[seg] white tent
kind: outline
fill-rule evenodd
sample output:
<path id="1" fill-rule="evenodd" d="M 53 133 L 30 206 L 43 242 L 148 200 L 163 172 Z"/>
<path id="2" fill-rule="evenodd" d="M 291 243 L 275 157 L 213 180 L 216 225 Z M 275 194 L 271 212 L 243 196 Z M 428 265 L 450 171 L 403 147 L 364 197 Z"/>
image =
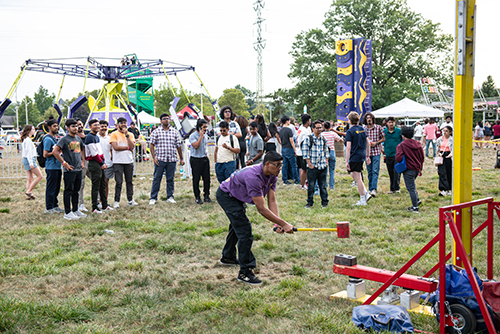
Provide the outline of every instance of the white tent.
<path id="1" fill-rule="evenodd" d="M 160 119 L 149 114 L 144 111 L 141 111 L 138 115 L 139 122 L 142 124 L 157 124 L 161 123 L 161 121 Z"/>
<path id="2" fill-rule="evenodd" d="M 397 118 L 405 117 L 412 118 L 440 117 L 443 117 L 445 111 L 437 109 L 418 103 L 408 98 L 404 98 L 398 102 L 372 112 L 376 117 L 387 117 L 391 116 Z"/>

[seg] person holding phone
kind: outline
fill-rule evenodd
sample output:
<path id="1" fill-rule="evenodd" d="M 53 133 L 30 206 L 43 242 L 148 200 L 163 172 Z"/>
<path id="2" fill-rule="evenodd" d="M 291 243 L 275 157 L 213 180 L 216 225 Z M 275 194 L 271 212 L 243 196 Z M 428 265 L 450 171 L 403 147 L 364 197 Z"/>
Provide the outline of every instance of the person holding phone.
<path id="1" fill-rule="evenodd" d="M 208 156 L 207 146 L 208 138 L 207 132 L 208 126 L 208 122 L 204 119 L 198 119 L 196 126 L 196 131 L 189 136 L 189 140 L 191 144 L 190 164 L 192 170 L 193 192 L 195 196 L 195 202 L 198 204 L 209 203 L 213 201 L 210 198 L 210 162 Z M 201 200 L 199 182 L 200 184 L 200 178 L 203 178 L 204 201 Z"/>

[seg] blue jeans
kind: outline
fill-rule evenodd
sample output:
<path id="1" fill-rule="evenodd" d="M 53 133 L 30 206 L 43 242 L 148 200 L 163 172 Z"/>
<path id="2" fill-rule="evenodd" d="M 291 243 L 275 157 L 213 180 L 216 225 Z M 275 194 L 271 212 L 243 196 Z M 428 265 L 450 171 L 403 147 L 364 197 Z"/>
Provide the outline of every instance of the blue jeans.
<path id="1" fill-rule="evenodd" d="M 332 191 L 335 187 L 335 175 L 336 159 L 335 150 L 331 150 L 328 162 L 329 178 L 329 187 Z"/>
<path id="2" fill-rule="evenodd" d="M 283 163 L 282 172 L 282 179 L 284 183 L 288 183 L 289 178 L 290 179 L 294 180 L 296 184 L 300 184 L 300 179 L 298 175 L 297 164 L 294 150 L 291 148 L 282 148 Z"/>
<path id="3" fill-rule="evenodd" d="M 150 199 L 154 199 L 157 200 L 162 178 L 164 173 L 166 173 L 166 183 L 167 199 L 173 196 L 174 192 L 174 179 L 176 167 L 176 162 L 166 162 L 158 160 L 158 165 L 154 164 L 154 170 L 153 181 L 151 191 Z"/>
<path id="4" fill-rule="evenodd" d="M 436 155 L 436 145 L 435 140 L 430 140 L 426 139 L 426 145 L 425 152 L 425 156 L 428 157 L 428 153 L 430 144 L 432 143 L 433 149 L 433 157 L 437 156 Z"/>
<path id="5" fill-rule="evenodd" d="M 229 161 L 231 162 L 221 163 L 215 163 L 215 170 L 216 172 L 217 180 L 221 183 L 231 176 L 231 175 L 236 169 L 236 161 Z"/>
<path id="6" fill-rule="evenodd" d="M 369 182 L 369 191 L 376 190 L 377 190 L 378 179 L 379 175 L 380 165 L 380 155 L 375 155 L 377 156 L 370 157 L 371 162 L 367 167 Z"/>
<path id="7" fill-rule="evenodd" d="M 307 168 L 307 177 L 309 186 L 308 189 L 308 193 L 307 204 L 312 206 L 314 202 L 313 198 L 314 190 L 314 184 L 318 183 L 321 200 L 322 206 L 326 206 L 328 203 L 328 194 L 326 189 L 326 185 L 327 169 L 325 168 L 320 170 L 316 168 L 311 169 Z"/>

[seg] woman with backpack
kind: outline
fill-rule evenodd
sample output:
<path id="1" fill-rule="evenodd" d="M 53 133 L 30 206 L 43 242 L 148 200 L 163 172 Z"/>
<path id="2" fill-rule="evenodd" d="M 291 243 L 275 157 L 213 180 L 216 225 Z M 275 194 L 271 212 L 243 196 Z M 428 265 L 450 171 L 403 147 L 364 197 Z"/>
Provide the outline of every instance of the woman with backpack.
<path id="1" fill-rule="evenodd" d="M 33 125 L 27 124 L 24 128 L 21 135 L 22 147 L 22 162 L 27 174 L 26 191 L 26 200 L 36 199 L 32 192 L 36 185 L 40 182 L 43 177 L 41 172 L 37 164 L 36 154 L 36 148 L 31 138 L 35 133 L 35 128 Z M 35 175 L 35 178 L 32 176 Z"/>

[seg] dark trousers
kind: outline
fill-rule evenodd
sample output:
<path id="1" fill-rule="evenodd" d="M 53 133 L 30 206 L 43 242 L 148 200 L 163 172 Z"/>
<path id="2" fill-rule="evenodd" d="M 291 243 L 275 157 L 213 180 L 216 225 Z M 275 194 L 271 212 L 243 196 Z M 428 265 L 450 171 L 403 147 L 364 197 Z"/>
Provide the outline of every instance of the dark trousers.
<path id="1" fill-rule="evenodd" d="M 128 202 L 133 200 L 133 171 L 134 167 L 132 162 L 129 164 L 113 164 L 116 185 L 115 186 L 115 202 L 120 202 L 121 193 L 123 181 L 123 175 L 125 175 L 127 198 Z"/>
<path id="2" fill-rule="evenodd" d="M 443 164 L 439 165 L 438 166 L 437 171 L 438 169 L 439 181 L 439 190 L 444 191 L 451 191 L 452 187 L 452 159 L 450 158 L 445 158 L 451 153 L 449 152 L 444 152 L 443 155 Z"/>
<path id="3" fill-rule="evenodd" d="M 97 161 L 91 160 L 89 162 L 88 169 L 91 175 L 92 186 L 91 191 L 92 207 L 92 211 L 98 209 L 98 197 L 100 196 L 102 204 L 102 208 L 105 209 L 108 205 L 105 189 L 106 189 L 106 184 L 105 180 L 104 171 L 101 166 Z"/>
<path id="4" fill-rule="evenodd" d="M 418 194 L 415 183 L 415 181 L 419 173 L 415 170 L 407 169 L 407 170 L 403 172 L 403 178 L 405 182 L 406 187 L 409 193 L 413 207 L 418 207 L 418 200 L 419 202 Z"/>
<path id="5" fill-rule="evenodd" d="M 200 198 L 200 186 L 199 188 L 200 177 L 203 178 L 203 182 L 204 198 L 208 198 L 210 194 L 210 162 L 208 157 L 199 158 L 191 157 L 190 159 L 190 163 L 192 171 L 193 185 L 193 192 L 196 198 Z"/>
<path id="6" fill-rule="evenodd" d="M 276 151 L 276 144 L 274 143 L 266 143 L 265 146 L 265 152 L 274 151 Z"/>
<path id="7" fill-rule="evenodd" d="M 58 207 L 58 196 L 60 191 L 62 174 L 62 169 L 52 170 L 47 169 L 46 172 L 47 177 L 46 180 L 47 183 L 46 186 L 45 198 L 46 202 L 46 209 L 49 210 Z"/>
<path id="8" fill-rule="evenodd" d="M 394 192 L 400 190 L 400 174 L 396 172 L 395 168 L 394 167 L 396 163 L 395 158 L 396 157 L 386 157 L 386 164 L 390 179 L 390 190 Z"/>
<path id="9" fill-rule="evenodd" d="M 326 182 L 328 168 L 321 169 L 315 168 L 311 169 L 307 168 L 308 189 L 308 193 L 307 204 L 313 205 L 314 201 L 313 198 L 315 187 L 316 182 L 318 183 L 322 205 L 325 206 L 328 204 L 328 195 L 326 187 Z"/>
<path id="10" fill-rule="evenodd" d="M 78 209 L 78 204 L 79 192 L 81 185 L 82 175 L 82 171 L 66 171 L 63 176 L 64 180 L 64 194 L 63 192 L 65 214 L 72 212 L 70 211 L 76 212 Z"/>
<path id="11" fill-rule="evenodd" d="M 236 162 L 237 164 L 236 169 L 244 168 L 246 165 L 245 161 L 247 149 L 246 148 L 246 143 L 244 147 L 241 147 L 241 143 L 240 145 L 240 152 L 237 156 Z"/>
<path id="12" fill-rule="evenodd" d="M 225 245 L 222 252 L 222 257 L 229 259 L 236 259 L 236 245 L 238 249 L 238 259 L 240 266 L 240 270 L 256 268 L 256 260 L 251 250 L 253 240 L 252 227 L 245 210 L 244 203 L 231 196 L 227 193 L 218 188 L 216 195 L 217 200 L 229 219 L 230 223 Z"/>

